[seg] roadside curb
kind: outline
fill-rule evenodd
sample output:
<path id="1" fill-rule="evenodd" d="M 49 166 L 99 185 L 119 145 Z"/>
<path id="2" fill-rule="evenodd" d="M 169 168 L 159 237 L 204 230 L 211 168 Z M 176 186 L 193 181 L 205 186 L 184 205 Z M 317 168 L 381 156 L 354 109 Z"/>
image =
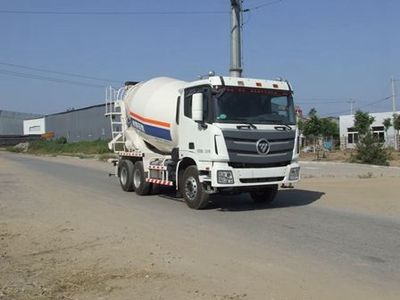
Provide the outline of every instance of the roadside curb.
<path id="1" fill-rule="evenodd" d="M 301 161 L 300 159 L 299 163 L 302 164 L 306 164 L 325 165 L 339 165 L 354 166 L 369 167 L 374 168 L 378 168 L 395 169 L 400 170 L 400 167 L 394 166 L 388 166 L 372 165 L 368 164 L 352 163 L 345 162 L 319 161 Z"/>

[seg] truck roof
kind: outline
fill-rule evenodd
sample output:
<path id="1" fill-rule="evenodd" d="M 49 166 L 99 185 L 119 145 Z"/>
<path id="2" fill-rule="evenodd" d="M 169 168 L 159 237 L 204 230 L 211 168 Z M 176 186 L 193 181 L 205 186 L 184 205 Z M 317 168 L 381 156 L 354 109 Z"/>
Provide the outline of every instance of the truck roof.
<path id="1" fill-rule="evenodd" d="M 215 86 L 222 86 L 220 85 L 245 87 L 260 88 L 274 89 L 285 90 L 291 90 L 291 87 L 288 81 L 280 80 L 273 80 L 257 79 L 240 77 L 218 76 L 211 76 L 211 77 L 193 82 L 189 82 L 190 86 L 195 85 L 205 84 L 209 84 Z"/>

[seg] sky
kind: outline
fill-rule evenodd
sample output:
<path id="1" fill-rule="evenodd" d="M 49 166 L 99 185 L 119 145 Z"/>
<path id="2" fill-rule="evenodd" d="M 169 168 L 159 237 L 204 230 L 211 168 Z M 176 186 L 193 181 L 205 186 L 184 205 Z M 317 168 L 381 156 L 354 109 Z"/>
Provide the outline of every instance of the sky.
<path id="1" fill-rule="evenodd" d="M 76 108 L 103 103 L 105 87 L 110 84 L 117 87 L 127 80 L 136 81 L 146 80 L 160 76 L 168 76 L 188 81 L 192 81 L 212 70 L 219 75 L 228 75 L 230 60 L 230 29 L 229 0 L 139 0 L 1 0 L 0 8 L 0 109 L 43 114 L 60 112 L 72 107 Z M 355 101 L 353 108 L 371 112 L 392 111 L 390 77 L 395 76 L 397 89 L 400 85 L 400 0 L 243 0 L 243 8 L 251 8 L 243 16 L 243 76 L 264 79 L 286 78 L 291 82 L 295 93 L 295 101 L 306 114 L 313 106 L 321 116 L 350 114 L 350 101 Z M 99 78 L 106 80 L 90 79 L 83 76 Z M 68 76 L 64 73 L 71 73 L 80 76 Z M 53 71 L 58 73 L 43 72 L 39 70 Z M 396 106 L 400 108 L 400 96 Z"/>

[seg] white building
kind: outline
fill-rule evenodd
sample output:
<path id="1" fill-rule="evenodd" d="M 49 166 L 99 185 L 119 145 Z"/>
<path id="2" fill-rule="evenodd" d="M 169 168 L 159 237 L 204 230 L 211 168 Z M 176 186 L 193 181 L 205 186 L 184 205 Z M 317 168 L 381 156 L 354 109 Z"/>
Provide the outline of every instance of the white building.
<path id="1" fill-rule="evenodd" d="M 46 132 L 45 127 L 45 119 L 44 117 L 42 118 L 33 119 L 25 120 L 23 122 L 23 133 L 24 135 L 39 134 L 43 134 Z"/>
<path id="2" fill-rule="evenodd" d="M 391 118 L 393 124 L 393 112 L 384 112 L 382 113 L 370 113 L 370 116 L 374 117 L 374 121 L 371 127 L 373 134 L 382 142 L 387 146 L 395 147 L 395 131 L 392 125 L 388 130 L 386 134 L 383 123 L 384 119 Z M 358 132 L 354 128 L 354 115 L 345 115 L 339 117 L 340 141 L 341 149 L 351 148 L 355 148 L 358 141 Z M 400 114 L 400 110 L 395 113 Z"/>

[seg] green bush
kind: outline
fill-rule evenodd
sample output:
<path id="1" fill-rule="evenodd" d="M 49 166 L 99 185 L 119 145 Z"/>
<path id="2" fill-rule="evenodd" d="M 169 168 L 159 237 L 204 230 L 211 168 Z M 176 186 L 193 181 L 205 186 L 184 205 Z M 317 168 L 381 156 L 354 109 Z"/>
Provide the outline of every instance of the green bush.
<path id="1" fill-rule="evenodd" d="M 368 164 L 385 165 L 389 165 L 390 153 L 383 147 L 382 143 L 379 143 L 376 138 L 373 137 L 372 133 L 368 132 L 364 137 L 362 137 L 356 148 L 357 152 L 354 157 L 354 161 Z"/>
<path id="2" fill-rule="evenodd" d="M 371 131 L 370 127 L 374 121 L 374 117 L 370 116 L 368 112 L 363 112 L 359 110 L 355 113 L 354 125 L 359 135 L 359 141 L 356 146 L 357 154 L 353 157 L 353 161 L 358 162 L 369 164 L 384 165 L 389 165 L 388 161 L 390 157 L 389 152 L 383 147 L 383 143 L 380 143 L 378 139 L 374 137 Z"/>
<path id="3" fill-rule="evenodd" d="M 57 144 L 67 144 L 67 140 L 66 137 L 60 137 L 56 139 L 55 142 Z"/>
<path id="4" fill-rule="evenodd" d="M 45 141 L 43 140 L 32 142 L 28 150 L 29 153 L 38 154 L 100 154 L 109 153 L 110 151 L 108 150 L 107 141 L 104 140 L 86 141 L 67 143 L 61 138 L 54 141 Z"/>

